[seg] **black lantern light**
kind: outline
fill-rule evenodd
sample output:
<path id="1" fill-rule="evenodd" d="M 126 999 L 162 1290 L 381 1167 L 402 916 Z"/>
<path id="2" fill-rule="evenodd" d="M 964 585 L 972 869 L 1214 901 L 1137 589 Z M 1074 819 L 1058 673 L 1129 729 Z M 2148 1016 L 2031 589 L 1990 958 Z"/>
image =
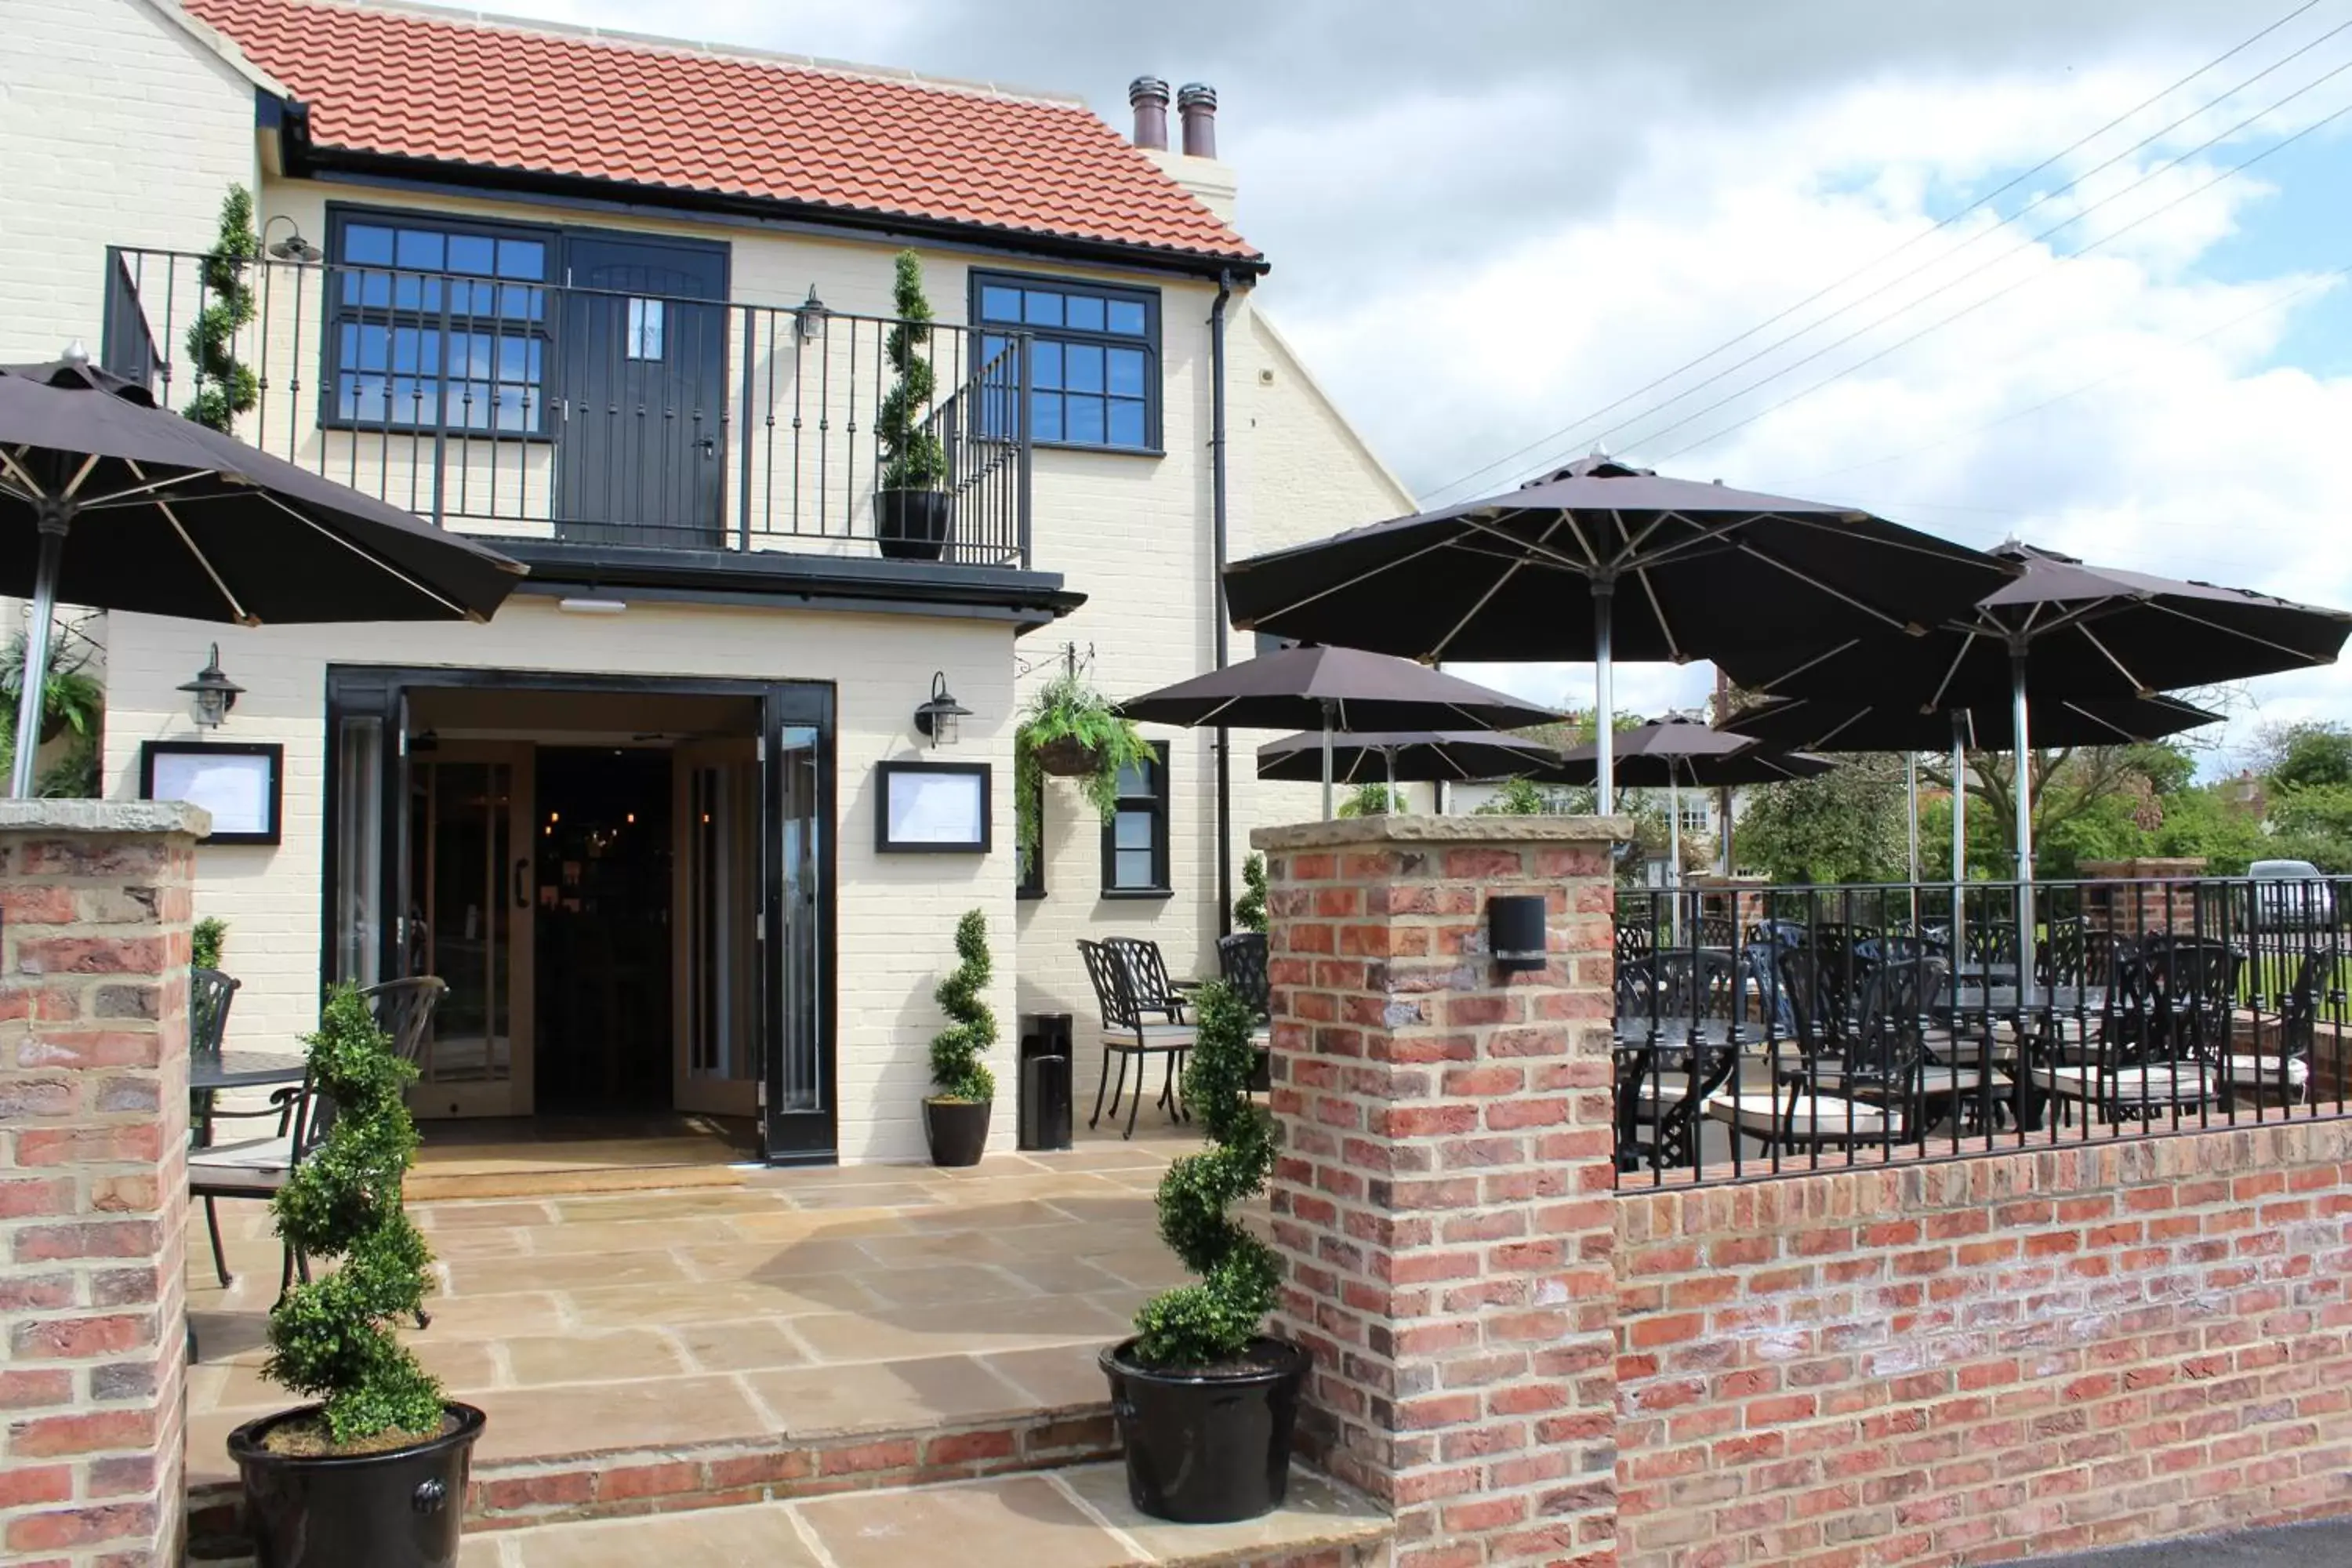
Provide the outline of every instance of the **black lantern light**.
<path id="1" fill-rule="evenodd" d="M 221 725 L 245 689 L 229 679 L 220 667 L 217 643 L 212 645 L 208 662 L 192 681 L 180 685 L 177 689 L 191 694 L 194 721 L 201 728 L 209 731 Z"/>
<path id="2" fill-rule="evenodd" d="M 948 692 L 943 672 L 935 672 L 930 697 L 914 711 L 915 729 L 930 739 L 933 748 L 955 745 L 959 738 L 959 720 L 972 711 L 961 705 Z"/>
<path id="3" fill-rule="evenodd" d="M 813 342 L 824 334 L 830 310 L 819 297 L 815 286 L 812 284 L 804 302 L 793 311 L 799 338 L 803 342 Z"/>

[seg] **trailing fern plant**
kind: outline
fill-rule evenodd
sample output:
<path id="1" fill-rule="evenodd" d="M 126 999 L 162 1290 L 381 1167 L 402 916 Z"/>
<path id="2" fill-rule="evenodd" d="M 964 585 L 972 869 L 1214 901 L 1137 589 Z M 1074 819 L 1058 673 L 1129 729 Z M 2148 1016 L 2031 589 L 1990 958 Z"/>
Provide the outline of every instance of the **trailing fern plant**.
<path id="1" fill-rule="evenodd" d="M 1255 1064 L 1252 1008 L 1239 994 L 1223 982 L 1209 982 L 1197 992 L 1197 1036 L 1182 1086 L 1186 1102 L 1202 1119 L 1212 1147 L 1174 1162 L 1159 1187 L 1157 1203 L 1161 1237 L 1199 1280 L 1164 1292 L 1145 1304 L 1136 1318 L 1136 1361 L 1154 1368 L 1211 1368 L 1242 1357 L 1276 1302 L 1278 1262 L 1269 1247 L 1226 1211 L 1261 1191 L 1276 1160 L 1273 1118 L 1245 1092 Z"/>
<path id="2" fill-rule="evenodd" d="M 188 419 L 225 434 L 233 433 L 235 416 L 256 406 L 258 389 L 256 373 L 235 358 L 236 334 L 254 320 L 257 301 L 246 280 L 247 267 L 260 255 L 260 240 L 253 229 L 253 199 L 244 185 L 232 185 L 223 203 L 216 242 L 202 261 L 200 275 L 207 301 L 198 311 L 188 331 L 186 345 L 196 373 L 194 395 L 183 412 Z"/>
<path id="3" fill-rule="evenodd" d="M 1265 934 L 1268 929 L 1267 897 L 1268 890 L 1265 858 L 1262 853 L 1253 852 L 1245 859 L 1242 867 L 1243 893 L 1235 901 L 1232 913 L 1236 929 Z"/>
<path id="4" fill-rule="evenodd" d="M 930 1042 L 931 1075 L 937 1099 L 971 1103 L 992 1102 L 996 1086 L 983 1058 L 998 1040 L 996 1019 L 982 995 L 993 976 L 984 914 L 977 909 L 967 911 L 959 921 L 954 940 L 960 963 L 937 987 L 934 999 L 952 1022 Z"/>
<path id="5" fill-rule="evenodd" d="M 885 339 L 885 356 L 893 372 L 893 384 L 880 402 L 873 426 L 883 455 L 878 487 L 887 489 L 933 490 L 940 488 L 948 471 L 945 452 L 936 433 L 921 427 L 936 391 L 935 373 L 929 353 L 919 352 L 929 342 L 933 310 L 923 291 L 921 258 L 912 250 L 901 250 L 895 258 L 894 310 L 899 320 Z"/>
<path id="6" fill-rule="evenodd" d="M 343 984 L 331 992 L 317 1031 L 305 1038 L 313 1086 L 334 1106 L 334 1120 L 321 1144 L 300 1162 L 272 1204 L 280 1237 L 314 1261 L 341 1260 L 335 1270 L 291 1287 L 270 1310 L 264 1376 L 296 1393 L 322 1401 L 323 1438 L 336 1449 L 361 1447 L 387 1438 L 428 1438 L 442 1428 L 443 1392 L 389 1326 L 417 1312 L 423 1302 L 431 1254 L 402 1205 L 403 1180 L 418 1139 L 402 1094 L 416 1069 L 398 1056 L 355 989 Z"/>
<path id="7" fill-rule="evenodd" d="M 1087 752 L 1092 760 L 1091 771 L 1077 776 L 1081 791 L 1103 820 L 1109 821 L 1118 813 L 1119 773 L 1125 768 L 1144 766 L 1157 755 L 1133 721 L 1121 718 L 1109 700 L 1088 685 L 1075 669 L 1066 669 L 1048 681 L 1031 700 L 1015 732 L 1016 837 L 1024 848 L 1034 854 L 1039 848 L 1043 831 L 1033 804 L 1040 795 L 1045 771 L 1042 755 L 1045 747 L 1064 741 Z"/>

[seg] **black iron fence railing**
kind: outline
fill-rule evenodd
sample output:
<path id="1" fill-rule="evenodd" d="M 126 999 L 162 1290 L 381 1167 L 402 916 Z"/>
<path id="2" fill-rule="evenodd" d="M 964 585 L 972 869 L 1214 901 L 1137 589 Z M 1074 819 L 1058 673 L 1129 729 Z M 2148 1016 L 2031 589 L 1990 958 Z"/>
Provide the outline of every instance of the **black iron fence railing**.
<path id="1" fill-rule="evenodd" d="M 227 266 L 194 254 L 115 247 L 109 251 L 103 363 L 184 412 L 206 395 L 243 403 L 235 433 L 267 451 L 452 529 L 486 534 L 684 549 L 787 550 L 1028 566 L 1031 553 L 1031 443 L 1013 411 L 1028 405 L 1026 337 L 926 322 L 907 338 L 907 357 L 927 369 L 933 394 L 908 411 L 919 432 L 912 476 L 885 437 L 898 371 L 891 344 L 912 325 L 891 319 L 695 298 L 673 274 L 647 274 L 644 292 L 556 285 L 486 239 L 465 258 L 452 240 L 443 260 L 478 260 L 478 272 L 259 259 Z"/>
<path id="2" fill-rule="evenodd" d="M 1832 1167 L 2080 1144 L 2156 1132 L 2262 1124 L 2352 1110 L 2352 878 L 2291 880 L 2222 879 L 1943 884 L 1619 891 L 1615 921 L 1615 1118 L 1620 1186 L 1706 1183 Z"/>

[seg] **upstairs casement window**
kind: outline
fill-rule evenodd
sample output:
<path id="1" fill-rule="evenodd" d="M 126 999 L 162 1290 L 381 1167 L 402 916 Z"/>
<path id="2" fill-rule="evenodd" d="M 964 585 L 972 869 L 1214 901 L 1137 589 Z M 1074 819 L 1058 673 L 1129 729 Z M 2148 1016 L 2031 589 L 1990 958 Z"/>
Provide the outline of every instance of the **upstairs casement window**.
<path id="1" fill-rule="evenodd" d="M 1102 849 L 1103 892 L 1108 897 L 1165 897 L 1171 893 L 1169 829 L 1169 742 L 1154 741 L 1150 762 L 1123 767 L 1118 773 L 1117 810 L 1103 828 Z"/>
<path id="2" fill-rule="evenodd" d="M 366 429 L 532 435 L 547 430 L 550 310 L 556 236 L 551 232 L 407 215 L 336 214 L 331 225 L 328 299 L 328 419 L 332 424 Z"/>
<path id="3" fill-rule="evenodd" d="M 1153 453 L 1160 447 L 1160 305 L 1157 291 L 1087 284 L 1027 275 L 975 271 L 971 276 L 972 318 L 982 331 L 981 355 L 990 384 L 1018 387 L 1019 368 L 1012 355 L 1013 329 L 1030 333 L 1028 435 L 1036 443 Z M 1014 399 L 992 397 L 988 425 L 998 425 L 998 407 L 1009 408 Z"/>

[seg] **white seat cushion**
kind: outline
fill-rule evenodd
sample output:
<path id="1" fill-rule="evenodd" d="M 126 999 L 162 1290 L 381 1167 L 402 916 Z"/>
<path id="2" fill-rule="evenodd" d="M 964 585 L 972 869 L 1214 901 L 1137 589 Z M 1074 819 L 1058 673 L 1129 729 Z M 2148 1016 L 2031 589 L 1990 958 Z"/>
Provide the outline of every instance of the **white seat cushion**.
<path id="1" fill-rule="evenodd" d="M 2233 1087 L 2243 1089 L 2275 1089 L 2283 1084 L 2289 1089 L 2299 1090 L 2308 1083 L 2310 1076 L 2309 1065 L 2300 1058 L 2283 1058 L 2250 1055 L 2231 1055 L 2223 1058 L 2228 1077 Z"/>
<path id="2" fill-rule="evenodd" d="M 1872 1141 L 1886 1137 L 1894 1127 L 1886 1110 L 1865 1102 L 1823 1095 L 1799 1095 L 1792 1109 L 1789 1095 L 1757 1092 L 1735 1094 L 1720 1090 L 1706 1100 L 1706 1115 L 1762 1139 L 1780 1136 L 1785 1127 L 1795 1141 Z"/>
<path id="3" fill-rule="evenodd" d="M 1261 1025 L 1253 1028 L 1251 1037 L 1254 1047 L 1261 1050 L 1271 1049 L 1271 1025 Z"/>
<path id="4" fill-rule="evenodd" d="M 2042 1066 L 2033 1069 L 2033 1080 L 2048 1093 L 2069 1099 L 2111 1101 L 2126 1105 L 2142 1102 L 2152 1104 L 2197 1103 L 2214 1097 L 2219 1088 L 2212 1076 L 2201 1068 L 2184 1064 L 2160 1064 L 2156 1066 L 2126 1068 L 2103 1073 L 2095 1066 Z"/>
<path id="5" fill-rule="evenodd" d="M 191 1185 L 204 1189 L 233 1189 L 268 1194 L 283 1185 L 294 1160 L 291 1136 L 277 1136 L 236 1142 L 191 1151 L 187 1159 Z"/>
<path id="6" fill-rule="evenodd" d="M 1132 1050 L 1139 1049 L 1139 1031 L 1140 1036 L 1139 1047 L 1146 1050 L 1166 1050 L 1192 1047 L 1197 1037 L 1197 1027 L 1189 1025 L 1145 1024 L 1140 1030 L 1106 1030 L 1101 1037 L 1105 1048 Z"/>

